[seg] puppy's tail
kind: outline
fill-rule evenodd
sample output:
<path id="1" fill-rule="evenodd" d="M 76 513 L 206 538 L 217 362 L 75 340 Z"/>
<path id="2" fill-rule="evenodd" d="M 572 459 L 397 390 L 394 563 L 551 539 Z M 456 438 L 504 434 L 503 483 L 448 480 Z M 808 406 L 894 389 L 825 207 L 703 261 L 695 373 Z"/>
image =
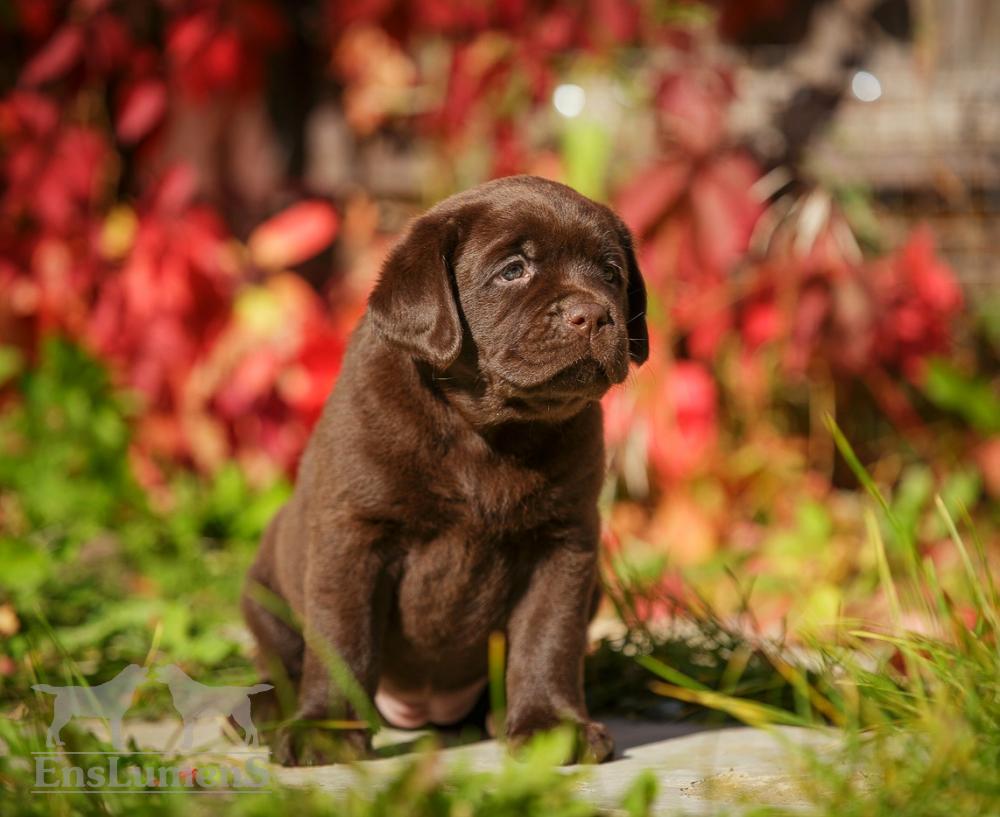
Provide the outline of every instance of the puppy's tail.
<path id="1" fill-rule="evenodd" d="M 50 694 L 57 694 L 63 690 L 59 687 L 54 687 L 50 685 L 44 684 L 36 684 L 32 685 L 32 689 L 38 691 Z"/>
<path id="2" fill-rule="evenodd" d="M 273 685 L 263 683 L 254 685 L 246 689 L 246 695 L 252 695 L 256 694 L 273 689 Z"/>

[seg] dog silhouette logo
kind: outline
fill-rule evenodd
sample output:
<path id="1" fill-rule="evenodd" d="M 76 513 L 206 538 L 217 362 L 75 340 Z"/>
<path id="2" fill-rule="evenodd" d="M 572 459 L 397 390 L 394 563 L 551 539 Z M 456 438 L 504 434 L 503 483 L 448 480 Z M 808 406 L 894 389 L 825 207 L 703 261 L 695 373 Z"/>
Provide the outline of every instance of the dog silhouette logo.
<path id="1" fill-rule="evenodd" d="M 64 745 L 59 736 L 62 728 L 74 717 L 97 717 L 107 719 L 111 728 L 112 744 L 118 752 L 124 749 L 121 732 L 122 718 L 131 705 L 137 688 L 147 677 L 147 670 L 142 666 L 131 664 L 123 669 L 115 678 L 103 684 L 95 686 L 54 686 L 46 684 L 38 684 L 31 686 L 34 690 L 55 696 L 53 718 L 46 735 L 46 746 L 51 748 Z"/>
<path id="2" fill-rule="evenodd" d="M 215 716 L 223 718 L 231 716 L 244 731 L 244 746 L 259 747 L 258 733 L 252 721 L 250 696 L 273 689 L 271 684 L 257 684 L 249 687 L 227 686 L 208 686 L 195 681 L 184 673 L 177 665 L 172 664 L 158 668 L 154 677 L 169 687 L 174 706 L 181 716 L 183 723 L 181 750 L 190 750 L 193 740 L 193 731 L 196 721 Z"/>

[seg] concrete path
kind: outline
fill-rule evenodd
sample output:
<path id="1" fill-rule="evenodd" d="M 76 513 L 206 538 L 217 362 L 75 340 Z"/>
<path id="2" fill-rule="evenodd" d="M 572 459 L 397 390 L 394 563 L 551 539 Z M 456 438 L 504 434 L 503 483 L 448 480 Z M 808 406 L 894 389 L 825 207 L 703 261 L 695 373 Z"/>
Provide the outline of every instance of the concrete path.
<path id="1" fill-rule="evenodd" d="M 795 758 L 806 746 L 821 752 L 836 746 L 833 738 L 814 731 L 784 728 L 771 732 L 742 728 L 702 730 L 687 725 L 639 723 L 613 719 L 606 721 L 616 739 L 620 754 L 616 760 L 597 766 L 585 767 L 580 792 L 601 808 L 612 809 L 619 805 L 626 790 L 639 773 L 650 768 L 661 783 L 655 812 L 665 814 L 711 815 L 745 806 L 774 805 L 793 807 L 806 805 L 799 789 Z M 406 759 L 402 756 L 362 762 L 357 769 L 343 766 L 279 770 L 276 778 L 289 785 L 313 785 L 335 793 L 363 784 L 376 786 L 388 780 Z M 494 741 L 486 741 L 441 751 L 446 765 L 460 764 L 476 772 L 498 768 L 503 759 L 503 749 Z M 579 771 L 582 767 L 570 766 L 565 769 Z M 404 733 L 411 741 L 413 733 Z"/>
<path id="2" fill-rule="evenodd" d="M 795 808 L 806 806 L 798 782 L 805 778 L 801 770 L 803 749 L 828 754 L 838 745 L 833 734 L 789 728 L 764 731 L 746 728 L 707 729 L 698 725 L 643 722 L 605 718 L 618 747 L 616 760 L 594 767 L 564 767 L 573 771 L 584 771 L 579 791 L 602 809 L 612 809 L 619 805 L 625 791 L 642 770 L 652 769 L 660 783 L 656 812 L 662 814 L 716 815 L 722 812 L 738 814 L 742 807 L 772 805 Z M 274 778 L 287 785 L 311 785 L 335 794 L 350 789 L 384 786 L 408 760 L 406 753 L 356 764 L 294 769 L 274 768 Z M 474 772 L 500 768 L 504 750 L 493 740 L 441 750 L 442 759 L 448 767 L 459 765 Z M 140 747 L 152 750 L 174 749 L 180 734 L 180 723 L 169 721 L 146 723 L 133 721 L 126 724 L 126 735 L 134 737 Z M 218 750 L 230 744 L 218 723 L 201 722 L 196 730 L 194 744 L 197 748 Z M 376 737 L 376 747 L 395 747 L 405 752 L 422 734 L 386 729 Z M 95 731 L 101 732 L 102 723 L 94 723 Z"/>

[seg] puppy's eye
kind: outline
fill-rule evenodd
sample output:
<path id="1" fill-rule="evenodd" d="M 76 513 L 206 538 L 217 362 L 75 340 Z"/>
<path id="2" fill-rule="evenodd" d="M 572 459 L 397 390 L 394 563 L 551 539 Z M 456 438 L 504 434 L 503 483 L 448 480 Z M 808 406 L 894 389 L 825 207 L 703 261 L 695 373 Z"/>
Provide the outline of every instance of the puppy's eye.
<path id="1" fill-rule="evenodd" d="M 523 277 L 526 271 L 524 265 L 521 261 L 515 261 L 506 265 L 498 276 L 505 281 L 513 281 Z"/>
<path id="2" fill-rule="evenodd" d="M 620 278 L 620 271 L 615 267 L 607 266 L 602 268 L 601 275 L 604 281 L 610 284 L 614 284 L 618 282 Z"/>

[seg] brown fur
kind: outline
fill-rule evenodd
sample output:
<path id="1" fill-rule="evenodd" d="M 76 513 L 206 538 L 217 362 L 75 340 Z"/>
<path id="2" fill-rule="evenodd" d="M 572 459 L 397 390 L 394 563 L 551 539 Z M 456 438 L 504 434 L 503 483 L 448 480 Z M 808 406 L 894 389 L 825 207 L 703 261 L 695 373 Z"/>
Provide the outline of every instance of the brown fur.
<path id="1" fill-rule="evenodd" d="M 610 210 L 561 185 L 531 176 L 493 181 L 442 202 L 414 222 L 388 259 L 344 360 L 343 370 L 301 462 L 295 494 L 267 530 L 249 579 L 284 599 L 314 636 L 333 646 L 371 697 L 381 680 L 397 689 L 455 690 L 476 683 L 487 671 L 487 639 L 492 630 L 505 631 L 508 640 L 507 733 L 516 742 L 566 719 L 580 724 L 584 754 L 600 760 L 612 753 L 604 727 L 590 722 L 583 701 L 582 670 L 587 625 L 596 591 L 599 521 L 596 503 L 605 470 L 600 397 L 648 355 L 644 288 L 626 228 Z M 354 716 L 319 655 L 262 605 L 249 587 L 243 607 L 265 665 L 276 660 L 299 686 L 298 719 Z M 275 749 L 285 763 L 321 762 L 328 758 L 282 733 Z M 507 282 L 499 274 L 519 258 L 528 275 Z M 360 732 L 351 737 L 363 747 L 368 737 Z"/>

